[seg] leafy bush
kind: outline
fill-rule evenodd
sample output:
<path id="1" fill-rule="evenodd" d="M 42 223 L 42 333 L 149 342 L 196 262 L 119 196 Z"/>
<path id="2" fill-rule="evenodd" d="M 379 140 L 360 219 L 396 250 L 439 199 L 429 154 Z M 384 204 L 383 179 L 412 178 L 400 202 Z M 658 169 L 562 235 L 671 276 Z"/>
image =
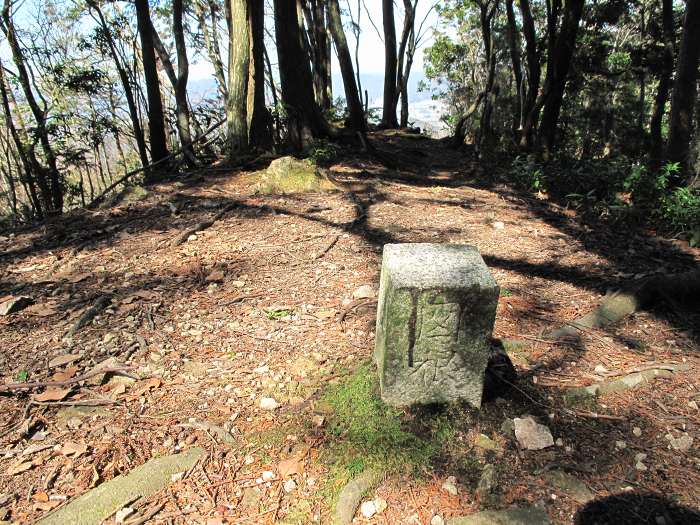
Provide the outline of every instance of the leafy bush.
<path id="1" fill-rule="evenodd" d="M 308 148 L 307 153 L 309 158 L 317 165 L 328 165 L 336 161 L 340 153 L 340 147 L 336 144 L 322 139 L 314 141 Z"/>

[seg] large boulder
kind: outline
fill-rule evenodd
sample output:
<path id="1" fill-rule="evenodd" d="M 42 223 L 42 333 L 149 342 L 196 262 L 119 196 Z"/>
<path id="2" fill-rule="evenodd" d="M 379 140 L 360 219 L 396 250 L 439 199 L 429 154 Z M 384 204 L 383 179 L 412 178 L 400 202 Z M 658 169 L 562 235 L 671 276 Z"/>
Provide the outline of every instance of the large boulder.
<path id="1" fill-rule="evenodd" d="M 272 161 L 268 168 L 260 173 L 260 179 L 256 186 L 257 192 L 265 194 L 280 194 L 313 192 L 334 191 L 338 189 L 327 176 L 320 172 L 314 163 L 306 159 L 299 159 L 289 156 L 285 156 Z"/>

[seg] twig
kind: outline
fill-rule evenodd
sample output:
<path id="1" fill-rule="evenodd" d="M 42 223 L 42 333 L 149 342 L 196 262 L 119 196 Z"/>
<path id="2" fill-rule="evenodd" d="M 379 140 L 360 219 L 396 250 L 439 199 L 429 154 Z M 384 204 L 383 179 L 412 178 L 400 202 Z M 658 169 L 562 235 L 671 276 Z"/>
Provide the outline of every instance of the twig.
<path id="1" fill-rule="evenodd" d="M 111 295 L 103 295 L 96 301 L 94 305 L 87 309 L 80 317 L 73 326 L 68 333 L 69 336 L 75 335 L 74 334 L 89 323 L 103 310 L 111 304 Z"/>
<path id="2" fill-rule="evenodd" d="M 253 294 L 242 294 L 235 297 L 227 301 L 222 302 L 217 305 L 221 306 L 228 306 L 240 301 L 243 301 L 247 299 L 261 297 L 265 295 L 264 293 L 257 293 Z"/>
<path id="3" fill-rule="evenodd" d="M 141 525 L 147 522 L 157 514 L 163 509 L 165 505 L 164 503 L 160 503 L 147 512 L 147 513 L 136 519 L 125 521 L 125 525 Z"/>
<path id="4" fill-rule="evenodd" d="M 195 226 L 184 231 L 173 240 L 171 244 L 172 248 L 178 246 L 184 243 L 189 237 L 195 233 L 209 228 L 224 216 L 229 211 L 236 207 L 239 203 L 234 203 L 226 206 L 210 219 L 205 220 L 195 225 Z"/>
<path id="5" fill-rule="evenodd" d="M 109 399 L 86 399 L 88 400 L 64 401 L 38 401 L 32 400 L 28 403 L 31 405 L 44 406 L 50 406 L 54 405 L 63 406 L 102 406 L 109 405 L 118 404 L 118 401 Z"/>
<path id="6" fill-rule="evenodd" d="M 58 386 L 66 386 L 78 383 L 94 376 L 103 374 L 114 373 L 124 375 L 128 377 L 132 377 L 124 372 L 134 369 L 130 366 L 122 366 L 120 367 L 108 367 L 97 369 L 91 371 L 71 379 L 62 381 L 29 382 L 21 383 L 13 383 L 0 385 L 0 393 L 29 389 Z"/>
<path id="7" fill-rule="evenodd" d="M 337 235 L 334 235 L 330 242 L 317 254 L 312 259 L 316 260 L 321 258 L 332 249 L 332 247 L 336 244 L 339 239 L 340 235 L 336 234 Z"/>

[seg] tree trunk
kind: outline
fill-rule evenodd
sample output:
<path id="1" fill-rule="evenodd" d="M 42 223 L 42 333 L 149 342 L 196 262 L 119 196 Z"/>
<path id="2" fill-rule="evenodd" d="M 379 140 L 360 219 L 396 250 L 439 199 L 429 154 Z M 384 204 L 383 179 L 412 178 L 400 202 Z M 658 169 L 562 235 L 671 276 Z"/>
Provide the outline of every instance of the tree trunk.
<path id="1" fill-rule="evenodd" d="M 541 70 L 539 54 L 537 48 L 537 41 L 533 17 L 531 12 L 529 0 L 519 0 L 520 11 L 522 16 L 523 32 L 526 44 L 527 78 L 527 86 L 522 109 L 520 146 L 529 149 L 532 147 L 534 133 L 538 118 L 538 111 L 536 111 L 536 105 L 540 82 Z"/>
<path id="2" fill-rule="evenodd" d="M 147 107 L 151 157 L 151 162 L 157 162 L 168 156 L 163 109 L 154 47 L 151 21 L 148 0 L 135 0 L 138 30 L 140 38 L 142 59 L 148 102 Z M 153 182 L 159 178 L 154 171 L 150 170 L 146 174 L 146 182 Z"/>
<path id="3" fill-rule="evenodd" d="M 249 78 L 247 108 L 247 112 L 249 132 L 249 142 L 252 147 L 265 150 L 269 150 L 272 146 L 272 119 L 265 102 L 264 23 L 264 0 L 248 0 L 250 51 Z"/>
<path id="4" fill-rule="evenodd" d="M 229 150 L 229 156 L 233 158 L 236 154 L 247 151 L 249 145 L 248 138 L 247 97 L 250 56 L 250 44 L 247 0 L 227 0 L 229 4 L 231 23 L 230 43 L 229 47 L 228 98 L 226 111 L 227 115 Z"/>
<path id="5" fill-rule="evenodd" d="M 212 21 L 212 32 L 210 33 L 202 0 L 194 0 L 194 5 L 197 18 L 204 42 L 208 57 L 214 68 L 214 75 L 217 81 L 217 85 L 226 107 L 227 101 L 228 91 L 219 44 L 218 31 L 217 27 L 218 21 L 215 4 L 207 1 Z"/>
<path id="6" fill-rule="evenodd" d="M 513 118 L 513 132 L 515 136 L 522 120 L 522 99 L 523 87 L 520 57 L 520 46 L 513 5 L 513 0 L 506 0 L 507 30 L 507 38 L 510 54 L 512 66 L 513 76 L 516 88 L 515 107 Z"/>
<path id="7" fill-rule="evenodd" d="M 688 180 L 692 175 L 692 162 L 690 158 L 690 145 L 693 129 L 693 115 L 697 92 L 698 64 L 700 56 L 700 0 L 687 0 L 683 30 L 671 103 L 671 111 L 669 125 L 669 135 L 667 149 L 667 157 L 669 161 L 680 163 Z"/>
<path id="8" fill-rule="evenodd" d="M 183 0 L 173 0 L 172 4 L 173 16 L 173 29 L 177 58 L 178 70 L 177 79 L 174 85 L 174 91 L 176 106 L 176 118 L 178 133 L 184 156 L 190 166 L 196 166 L 196 160 L 192 144 L 189 108 L 187 97 L 187 86 L 189 71 L 189 65 L 183 27 Z"/>
<path id="9" fill-rule="evenodd" d="M 662 0 L 662 17 L 664 48 L 663 62 L 650 123 L 650 169 L 654 172 L 658 171 L 662 164 L 663 148 L 662 123 L 670 91 L 674 59 L 674 42 L 675 38 L 674 31 L 673 0 Z"/>
<path id="10" fill-rule="evenodd" d="M 289 143 L 299 151 L 309 144 L 312 139 L 321 137 L 327 134 L 327 126 L 315 101 L 309 59 L 303 47 L 301 29 L 297 9 L 298 0 L 274 0 L 275 16 L 275 29 L 283 105 L 286 112 L 288 137 Z"/>
<path id="11" fill-rule="evenodd" d="M 542 119 L 539 130 L 538 137 L 539 143 L 543 149 L 544 158 L 548 159 L 554 150 L 558 122 L 571 61 L 574 53 L 579 24 L 582 14 L 584 0 L 568 0 L 565 5 L 562 24 L 555 41 L 552 54 L 548 59 L 548 68 L 547 81 L 544 88 L 544 101 Z M 551 67 L 551 75 L 548 71 Z"/>
<path id="12" fill-rule="evenodd" d="M 398 127 L 398 123 L 396 114 L 397 92 L 397 65 L 396 32 L 394 18 L 393 0 L 382 0 L 383 21 L 385 52 L 385 67 L 384 80 L 383 109 L 381 125 L 386 128 L 394 128 Z"/>
<path id="13" fill-rule="evenodd" d="M 312 71 L 315 99 L 319 107 L 325 111 L 330 109 L 332 104 L 331 91 L 329 87 L 331 83 L 329 47 L 329 43 L 325 0 L 305 0 L 302 4 L 304 18 L 306 22 L 310 56 L 312 60 Z"/>
<path id="14" fill-rule="evenodd" d="M 338 0 L 329 0 L 328 11 L 329 15 L 331 32 L 335 43 L 336 51 L 341 70 L 349 115 L 347 126 L 356 131 L 363 131 L 365 127 L 364 114 L 356 83 L 352 59 L 344 31 L 339 7 Z"/>
<path id="15" fill-rule="evenodd" d="M 14 63 L 17 69 L 18 81 L 23 90 L 26 101 L 36 122 L 36 128 L 35 132 L 42 147 L 48 166 L 48 179 L 50 196 L 44 195 L 46 214 L 61 214 L 63 206 L 63 189 L 61 177 L 58 169 L 55 154 L 52 148 L 46 124 L 47 112 L 40 108 L 31 85 L 31 79 L 21 47 L 15 33 L 11 11 L 11 0 L 5 0 L 2 16 L 2 30 L 6 37 L 9 45 Z"/>
<path id="16" fill-rule="evenodd" d="M 97 14 L 100 25 L 118 74 L 126 100 L 133 131 L 141 164 L 145 168 L 149 163 L 145 139 L 139 116 L 137 107 L 128 73 L 121 61 L 116 49 L 111 31 L 97 3 L 91 0 L 88 4 L 91 9 Z"/>

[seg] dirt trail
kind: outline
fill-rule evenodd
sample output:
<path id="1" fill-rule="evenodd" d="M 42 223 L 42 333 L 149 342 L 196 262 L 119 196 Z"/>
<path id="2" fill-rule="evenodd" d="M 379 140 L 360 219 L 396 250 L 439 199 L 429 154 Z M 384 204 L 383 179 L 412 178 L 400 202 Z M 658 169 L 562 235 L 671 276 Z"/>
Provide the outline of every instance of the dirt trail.
<path id="1" fill-rule="evenodd" d="M 498 485 L 491 503 L 480 501 L 468 469 L 453 462 L 436 463 L 421 477 L 390 475 L 375 490 L 389 505 L 385 511 L 359 523 L 402 523 L 416 515 L 419 523 L 471 513 L 482 506 L 543 505 L 554 522 L 567 524 L 580 504 L 546 479 L 551 469 L 572 471 L 597 497 L 617 493 L 625 487 L 655 491 L 693 508 L 700 508 L 700 444 L 698 316 L 679 312 L 640 313 L 604 331 L 586 330 L 571 344 L 550 344 L 540 333 L 591 310 L 610 286 L 653 273 L 682 271 L 697 266 L 700 252 L 643 231 L 619 230 L 579 219 L 573 211 L 501 184 L 497 173 L 430 139 L 386 133 L 371 138 L 399 167 L 393 170 L 370 158 L 346 157 L 329 169 L 340 182 L 362 184 L 362 192 L 255 196 L 246 174 L 217 169 L 152 188 L 146 197 L 105 210 L 76 212 L 52 224 L 0 240 L 0 296 L 23 295 L 34 299 L 34 306 L 0 319 L 0 373 L 5 381 L 68 381 L 108 358 L 113 366 L 128 365 L 133 378 L 97 376 L 70 387 L 60 400 L 31 405 L 27 393 L 0 394 L 0 520 L 27 523 L 104 481 L 128 472 L 151 458 L 199 446 L 207 448 L 206 461 L 143 504 L 142 513 L 163 504 L 152 523 L 327 523 L 331 514 L 328 482 L 332 466 L 324 455 L 327 437 L 317 401 L 329 384 L 338 382 L 372 355 L 375 313 L 371 301 L 352 303 L 362 285 L 376 286 L 382 245 L 388 242 L 451 242 L 477 245 L 502 289 L 494 335 L 529 341 L 511 354 L 521 376 L 517 390 L 485 408 L 453 437 L 463 454 L 499 466 Z M 683 372 L 601 398 L 595 410 L 614 417 L 603 419 L 560 411 L 563 390 L 604 380 L 601 365 L 612 374 L 661 363 L 689 365 Z M 560 445 L 538 452 L 522 451 L 500 431 L 503 420 L 525 413 L 536 415 L 548 424 Z M 180 246 L 172 241 L 192 227 L 215 216 L 224 206 L 231 206 L 211 227 L 191 235 Z M 67 336 L 85 310 L 102 299 L 104 307 L 88 325 Z M 482 432 L 501 443 L 496 452 L 474 448 L 474 438 Z M 671 448 L 667 435 L 692 437 L 695 443 L 682 453 Z M 457 475 L 461 491 L 454 497 L 440 488 L 448 475 Z M 279 406 L 274 410 L 261 409 L 262 398 L 272 398 Z M 283 483 L 280 461 L 293 471 Z M 646 470 L 635 468 L 641 452 Z M 48 363 L 60 356 L 63 363 L 51 368 Z"/>

